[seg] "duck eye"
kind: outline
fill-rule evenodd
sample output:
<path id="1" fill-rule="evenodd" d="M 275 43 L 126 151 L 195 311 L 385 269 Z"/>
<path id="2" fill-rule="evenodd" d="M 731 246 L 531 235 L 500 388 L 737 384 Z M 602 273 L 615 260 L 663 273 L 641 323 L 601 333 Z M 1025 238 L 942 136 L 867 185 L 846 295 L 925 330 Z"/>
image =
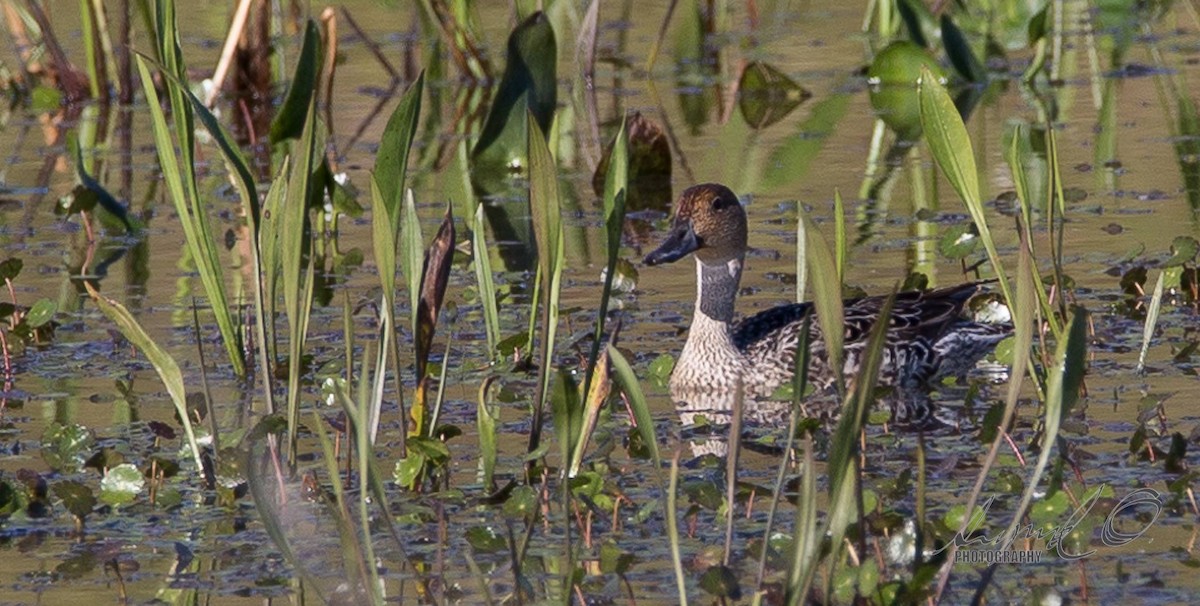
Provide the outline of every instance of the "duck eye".
<path id="1" fill-rule="evenodd" d="M 715 198 L 712 204 L 712 210 L 719 210 L 723 209 L 727 205 L 726 201 L 721 198 Z"/>

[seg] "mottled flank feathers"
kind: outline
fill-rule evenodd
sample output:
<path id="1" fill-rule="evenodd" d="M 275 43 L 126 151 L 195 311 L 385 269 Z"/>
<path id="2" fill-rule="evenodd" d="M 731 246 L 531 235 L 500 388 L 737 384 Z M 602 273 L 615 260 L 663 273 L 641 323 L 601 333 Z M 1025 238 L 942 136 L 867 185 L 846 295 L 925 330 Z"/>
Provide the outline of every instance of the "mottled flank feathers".
<path id="1" fill-rule="evenodd" d="M 1013 332 L 1009 324 L 987 324 L 970 321 L 962 317 L 963 306 L 979 290 L 979 284 L 970 283 L 937 290 L 905 292 L 897 295 L 890 319 L 879 380 L 880 385 L 913 388 L 945 378 L 965 374 L 1001 340 Z M 768 395 L 792 377 L 796 350 L 806 315 L 812 308 L 810 303 L 776 307 L 741 320 L 730 330 L 733 344 L 745 359 L 744 381 L 755 394 Z M 857 373 L 870 331 L 879 314 L 886 297 L 868 297 L 844 301 L 844 374 L 850 381 Z M 825 344 L 815 317 L 811 323 L 809 380 L 821 388 L 828 388 L 834 380 L 825 355 Z"/>

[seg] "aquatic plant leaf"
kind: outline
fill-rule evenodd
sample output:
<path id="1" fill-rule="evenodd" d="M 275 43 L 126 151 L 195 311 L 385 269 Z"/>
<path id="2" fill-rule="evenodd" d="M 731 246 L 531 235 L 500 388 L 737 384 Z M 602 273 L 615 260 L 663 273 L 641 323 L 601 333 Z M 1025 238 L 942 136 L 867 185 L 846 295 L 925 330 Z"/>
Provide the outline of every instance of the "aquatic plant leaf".
<path id="1" fill-rule="evenodd" d="M 1167 271 L 1160 271 L 1153 290 L 1147 312 L 1144 326 L 1142 343 L 1135 372 L 1140 375 L 1144 372 L 1146 358 L 1159 316 L 1164 292 L 1164 279 Z"/>
<path id="2" fill-rule="evenodd" d="M 539 445 L 544 398 L 548 395 L 554 360 L 553 356 L 559 317 L 559 300 L 564 259 L 564 241 L 562 231 L 562 208 L 557 179 L 557 166 L 537 121 L 531 118 L 527 122 L 527 145 L 529 160 L 529 196 L 535 242 L 538 255 L 538 271 L 541 283 L 534 286 L 539 295 L 534 301 L 541 309 L 540 353 L 539 357 L 538 382 L 534 396 L 534 423 L 530 436 L 530 450 L 536 450 Z"/>
<path id="3" fill-rule="evenodd" d="M 637 560 L 635 554 L 620 548 L 613 540 L 607 540 L 600 546 L 600 569 L 602 573 L 622 575 L 626 574 Z"/>
<path id="4" fill-rule="evenodd" d="M 137 321 L 123 305 L 102 295 L 94 289 L 90 282 L 85 281 L 84 285 L 88 293 L 101 311 L 113 322 L 129 342 L 142 352 L 155 369 L 168 391 L 184 429 L 188 445 L 192 453 L 197 472 L 204 468 L 198 445 L 187 410 L 187 397 L 182 374 L 174 358 L 164 351 L 145 331 Z"/>
<path id="5" fill-rule="evenodd" d="M 655 472 L 659 474 L 659 462 L 661 457 L 654 426 L 648 403 L 642 391 L 637 377 L 626 359 L 617 348 L 610 344 L 607 349 L 608 358 L 612 366 L 616 381 L 627 398 L 637 426 L 637 430 L 641 435 L 645 444 L 649 449 Z"/>
<path id="6" fill-rule="evenodd" d="M 699 581 L 700 587 L 708 593 L 721 599 L 740 600 L 742 594 L 736 574 L 728 567 L 723 565 L 716 565 L 708 568 L 701 576 Z"/>
<path id="7" fill-rule="evenodd" d="M 424 414 L 428 360 L 453 261 L 456 238 L 452 208 L 448 202 L 443 220 L 434 238 L 425 254 L 421 279 L 421 289 L 417 305 L 417 325 L 415 337 L 417 376 L 417 398 L 413 405 L 413 417 L 415 421 L 422 419 Z M 415 423 L 409 430 L 418 435 L 426 435 L 432 427 L 422 427 L 420 423 Z"/>
<path id="8" fill-rule="evenodd" d="M 306 23 L 303 41 L 290 87 L 283 103 L 271 124 L 269 136 L 271 144 L 276 144 L 284 140 L 299 137 L 304 131 L 310 107 L 317 92 L 317 84 L 321 41 L 316 23 L 310 19 Z"/>
<path id="9" fill-rule="evenodd" d="M 473 218 L 472 227 L 472 242 L 473 264 L 476 277 L 478 292 L 485 322 L 485 328 L 488 344 L 489 360 L 497 355 L 500 341 L 501 342 L 496 290 L 486 237 L 485 213 L 483 205 L 478 205 Z"/>
<path id="10" fill-rule="evenodd" d="M 1075 307 L 1072 311 L 1065 338 L 1058 342 L 1046 386 L 1046 396 L 1042 426 L 1041 450 L 1013 518 L 1004 536 L 1003 544 L 1008 544 L 1019 528 L 1034 492 L 1039 486 L 1041 478 L 1057 438 L 1062 422 L 1078 399 L 1086 367 L 1088 332 L 1088 312 L 1081 307 Z"/>
<path id="11" fill-rule="evenodd" d="M 859 367 L 854 383 L 854 389 L 844 401 L 839 421 L 831 442 L 829 458 L 829 490 L 830 506 L 827 521 L 833 554 L 830 561 L 835 564 L 841 561 L 842 540 L 859 507 L 856 498 L 858 437 L 862 430 L 866 419 L 866 413 L 875 398 L 875 390 L 886 344 L 887 334 L 896 293 L 893 291 L 880 308 L 865 348 L 860 354 Z M 827 578 L 827 593 L 832 580 Z M 824 312 L 818 306 L 818 316 Z"/>
<path id="12" fill-rule="evenodd" d="M 422 281 L 421 274 L 418 268 L 422 266 L 425 250 L 422 231 L 416 209 L 414 197 L 411 188 L 406 190 L 399 235 L 400 239 L 400 253 L 399 258 L 401 270 L 406 280 L 409 293 L 410 319 L 410 327 L 415 337 L 418 331 L 418 302 L 420 298 Z"/>
<path id="13" fill-rule="evenodd" d="M 964 35 L 949 14 L 943 12 L 941 20 L 942 41 L 951 63 L 962 77 L 969 82 L 977 84 L 986 82 L 988 77 L 987 72 L 971 48 Z"/>
<path id="14" fill-rule="evenodd" d="M 476 424 L 480 447 L 480 469 L 485 490 L 490 490 L 493 485 L 494 472 L 498 454 L 497 439 L 497 425 L 499 421 L 499 407 L 489 403 L 487 393 L 492 381 L 490 377 L 480 386 L 476 414 Z"/>
<path id="15" fill-rule="evenodd" d="M 424 88 L 424 69 L 404 94 L 389 119 L 382 134 L 373 173 L 383 204 L 381 209 L 385 211 L 391 225 L 393 234 L 400 234 L 401 220 L 402 196 L 405 191 L 407 166 L 421 111 L 421 105 Z"/>
<path id="16" fill-rule="evenodd" d="M 77 423 L 63 424 L 56 422 L 48 427 L 43 433 L 40 442 L 40 451 L 42 459 L 54 470 L 67 474 L 73 473 L 83 468 L 85 463 L 90 456 L 95 443 L 94 434 L 86 427 Z"/>
<path id="17" fill-rule="evenodd" d="M 973 253 L 978 248 L 979 240 L 974 224 L 959 224 L 952 226 L 944 232 L 938 243 L 938 250 L 941 255 L 952 260 L 962 259 Z"/>
<path id="18" fill-rule="evenodd" d="M 610 147 L 606 169 L 603 204 L 606 232 L 606 264 L 603 271 L 603 285 L 596 318 L 596 327 L 589 356 L 584 386 L 588 399 L 588 406 L 592 405 L 593 389 L 604 333 L 610 299 L 612 294 L 624 224 L 629 178 L 628 172 L 629 164 L 626 123 L 623 119 Z M 582 456 L 578 451 L 576 457 Z M 572 468 L 577 470 L 577 464 Z"/>
<path id="19" fill-rule="evenodd" d="M 81 522 L 90 514 L 97 504 L 97 500 L 91 488 L 80 482 L 68 480 L 55 483 L 52 489 L 56 497 L 61 500 L 63 505 L 75 518 Z"/>
<path id="20" fill-rule="evenodd" d="M 844 310 L 841 281 L 838 276 L 835 258 L 825 238 L 817 229 L 810 216 L 801 209 L 802 219 L 806 223 L 805 255 L 808 262 L 810 281 L 812 286 L 813 298 L 829 365 L 834 372 L 836 384 L 840 393 L 845 394 L 845 378 L 843 374 L 843 350 L 844 332 L 843 328 Z"/>
<path id="21" fill-rule="evenodd" d="M 100 483 L 100 500 L 110 505 L 122 505 L 132 502 L 142 490 L 145 484 L 145 478 L 135 465 L 128 463 L 109 469 Z"/>
<path id="22" fill-rule="evenodd" d="M 57 311 L 58 307 L 56 302 L 48 298 L 41 298 L 34 304 L 26 315 L 24 320 L 26 324 L 32 328 L 37 328 L 46 324 L 52 320 Z"/>
<path id="23" fill-rule="evenodd" d="M 1165 262 L 1164 267 L 1170 268 L 1184 265 L 1193 262 L 1200 248 L 1200 243 L 1194 238 L 1190 236 L 1178 236 L 1172 241 L 1171 248 L 1172 256 Z"/>
<path id="24" fill-rule="evenodd" d="M 533 14 L 515 28 L 508 38 L 506 67 L 479 138 L 471 153 L 476 169 L 493 175 L 524 166 L 526 155 L 524 140 L 526 136 L 528 115 L 532 115 L 543 138 L 549 132 L 557 100 L 556 62 L 557 56 L 556 40 L 549 19 L 540 11 Z"/>
<path id="25" fill-rule="evenodd" d="M 174 141 L 161 106 L 147 62 L 143 57 L 137 56 L 137 63 L 151 117 L 153 134 L 164 181 L 183 228 L 186 244 L 194 262 L 217 323 L 225 349 L 236 375 L 244 377 L 245 371 L 241 339 L 228 299 L 220 253 L 214 238 L 204 202 L 198 192 L 192 151 L 194 146 L 192 111 L 177 92 L 169 89 L 176 124 L 175 133 L 179 140 L 180 156 L 176 155 Z M 177 73 L 170 62 L 164 60 L 163 64 L 168 72 Z"/>
<path id="26" fill-rule="evenodd" d="M 923 68 L 918 91 L 921 119 L 927 142 L 935 161 L 963 201 L 971 216 L 1007 300 L 1013 299 L 1007 278 L 987 222 L 984 206 L 980 196 L 979 179 L 972 145 L 961 116 L 944 87 L 927 68 Z"/>
<path id="27" fill-rule="evenodd" d="M 11 257 L 0 263 L 0 280 L 11 281 L 15 279 L 20 273 L 23 267 L 23 259 L 15 257 Z"/>
<path id="28" fill-rule="evenodd" d="M 586 398 L 582 415 L 582 423 L 576 443 L 573 449 L 568 470 L 568 478 L 575 477 L 579 472 L 583 456 L 595 428 L 603 405 L 607 400 L 611 390 L 611 380 L 609 376 L 610 366 L 606 352 L 602 352 L 595 364 L 590 365 L 589 374 L 592 378 L 591 383 L 586 392 Z"/>
<path id="29" fill-rule="evenodd" d="M 555 430 L 555 436 L 560 448 L 561 460 L 568 463 L 573 461 L 572 449 L 577 445 L 582 425 L 583 407 L 580 403 L 578 386 L 567 369 L 559 369 L 556 373 L 553 388 L 550 394 L 552 418 Z"/>
<path id="30" fill-rule="evenodd" d="M 527 485 L 522 485 L 514 488 L 502 506 L 503 513 L 507 518 L 521 520 L 526 519 L 536 511 L 538 506 L 538 491 L 532 487 Z"/>
<path id="31" fill-rule="evenodd" d="M 811 93 L 775 67 L 759 61 L 754 61 L 747 65 L 743 71 L 738 86 L 738 106 L 743 118 L 753 129 L 760 129 L 770 126 L 787 116 L 804 101 L 811 97 Z"/>
<path id="32" fill-rule="evenodd" d="M 468 543 L 476 553 L 494 553 L 502 551 L 507 548 L 507 540 L 494 528 L 490 526 L 473 526 L 465 531 L 465 537 Z"/>

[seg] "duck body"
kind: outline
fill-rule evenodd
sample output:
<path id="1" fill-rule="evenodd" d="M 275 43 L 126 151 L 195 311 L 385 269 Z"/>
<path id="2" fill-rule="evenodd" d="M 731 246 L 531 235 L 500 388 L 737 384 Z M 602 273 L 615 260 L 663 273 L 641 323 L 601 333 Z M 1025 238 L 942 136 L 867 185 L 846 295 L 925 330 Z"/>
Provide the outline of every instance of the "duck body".
<path id="1" fill-rule="evenodd" d="M 670 379 L 671 392 L 690 393 L 741 388 L 748 397 L 765 398 L 794 376 L 795 358 L 806 316 L 813 312 L 811 303 L 782 305 L 733 322 L 734 308 L 746 247 L 746 220 L 744 211 L 730 189 L 713 183 L 691 187 L 681 195 L 669 235 L 660 247 L 645 258 L 648 265 L 670 262 L 695 252 L 697 277 L 697 301 L 687 340 Z M 952 376 L 965 374 L 1000 341 L 1012 333 L 1012 325 L 974 322 L 963 317 L 963 307 L 980 290 L 980 283 L 969 283 L 941 289 L 898 293 L 889 320 L 879 380 L 881 385 L 910 389 Z M 860 368 L 872 326 L 878 320 L 886 297 L 866 297 L 844 301 L 844 376 L 851 382 Z M 818 321 L 810 321 L 810 353 L 809 381 L 824 390 L 833 385 L 835 377 L 829 366 Z"/>

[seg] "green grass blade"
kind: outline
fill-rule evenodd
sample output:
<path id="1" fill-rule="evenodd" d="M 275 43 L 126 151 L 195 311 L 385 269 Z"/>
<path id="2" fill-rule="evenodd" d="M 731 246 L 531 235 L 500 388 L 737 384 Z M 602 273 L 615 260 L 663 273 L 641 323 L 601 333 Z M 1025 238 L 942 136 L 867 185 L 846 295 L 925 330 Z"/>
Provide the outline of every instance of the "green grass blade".
<path id="1" fill-rule="evenodd" d="M 307 263 L 304 249 L 312 244 L 308 226 L 308 207 L 319 185 L 313 177 L 320 165 L 324 150 L 323 129 L 317 124 L 315 95 L 310 100 L 303 132 L 294 151 L 297 160 L 292 167 L 280 220 L 280 229 L 277 240 L 282 271 L 283 294 L 289 330 L 288 382 L 287 405 L 289 424 L 289 461 L 295 463 L 295 448 L 299 422 L 299 409 L 302 362 L 312 301 L 314 267 L 310 259 Z"/>
<path id="2" fill-rule="evenodd" d="M 656 476 L 660 474 L 659 462 L 660 458 L 660 452 L 649 405 L 642 391 L 637 377 L 626 359 L 615 346 L 609 345 L 607 349 L 607 355 L 613 370 L 615 379 L 628 399 L 630 407 L 637 425 L 637 429 L 644 443 L 649 450 Z"/>
<path id="3" fill-rule="evenodd" d="M 669 484 L 666 494 L 665 516 L 675 578 L 680 606 L 688 606 L 688 596 L 683 566 L 677 515 L 678 511 L 677 502 L 678 498 L 679 454 L 678 450 L 671 460 L 669 476 Z"/>
<path id="4" fill-rule="evenodd" d="M 840 419 L 832 439 L 828 465 L 830 480 L 830 508 L 827 520 L 832 552 L 831 567 L 827 576 L 827 595 L 831 594 L 835 568 L 840 561 L 846 529 L 857 513 L 857 480 L 859 436 L 864 426 L 869 408 L 875 399 L 875 388 L 882 363 L 887 333 L 895 297 L 895 291 L 884 302 L 872 327 L 867 345 L 861 354 L 859 370 L 854 382 L 854 390 L 843 406 Z"/>
<path id="5" fill-rule="evenodd" d="M 595 369 L 603 340 L 605 325 L 623 230 L 628 186 L 628 140 L 626 123 L 623 118 L 611 149 L 605 183 L 603 198 L 603 205 L 605 216 L 607 257 L 605 275 L 596 322 L 596 328 L 589 357 L 585 384 L 585 393 L 589 393 L 595 377 Z"/>
<path id="6" fill-rule="evenodd" d="M 995 460 L 1015 415 L 1025 373 L 1030 361 L 1037 307 L 1037 296 L 1035 290 L 1041 288 L 1041 284 L 1035 284 L 1035 269 L 1028 243 L 1023 238 L 1019 252 L 1015 291 L 1017 299 L 1010 304 L 1014 327 L 1013 359 L 1002 418 L 971 492 L 966 502 L 964 511 L 972 514 L 964 516 L 955 536 L 966 536 L 968 526 L 975 517 L 976 503 Z M 946 562 L 941 569 L 934 601 L 938 602 L 948 583 L 954 564 L 957 545 L 951 541 L 946 556 Z"/>
<path id="7" fill-rule="evenodd" d="M 1152 337 L 1157 323 L 1164 291 L 1164 283 L 1165 271 L 1160 271 L 1153 292 L 1145 320 L 1142 343 L 1135 372 L 1140 375 L 1144 372 L 1146 358 Z"/>
<path id="8" fill-rule="evenodd" d="M 410 317 L 410 327 L 415 338 L 417 333 L 418 315 L 418 302 L 420 298 L 421 284 L 421 269 L 425 250 L 422 231 L 415 206 L 415 201 L 411 189 L 405 191 L 404 205 L 400 227 L 400 261 L 401 269 L 406 281 L 409 293 Z"/>
<path id="9" fill-rule="evenodd" d="M 835 236 L 835 248 L 836 274 L 839 284 L 843 284 L 845 279 L 845 267 L 847 255 L 847 244 L 845 214 L 843 201 L 839 190 L 835 189 L 834 202 Z"/>
<path id="10" fill-rule="evenodd" d="M 374 178 L 377 182 L 382 202 L 394 234 L 400 232 L 401 221 L 402 197 L 405 191 L 407 167 L 412 144 L 417 130 L 424 87 L 424 70 L 404 94 L 388 121 L 382 135 L 374 169 Z"/>
<path id="11" fill-rule="evenodd" d="M 835 376 L 835 381 L 840 394 L 845 394 L 845 381 L 843 364 L 844 356 L 843 350 L 844 332 L 843 324 L 844 310 L 842 295 L 842 284 L 838 277 L 835 259 L 824 237 L 815 227 L 810 217 L 804 215 L 802 219 L 806 224 L 805 256 L 807 260 L 812 280 L 813 298 L 829 365 Z"/>
<path id="12" fill-rule="evenodd" d="M 544 399 L 548 392 L 558 320 L 564 245 L 561 222 L 561 202 L 558 189 L 556 164 L 537 121 L 531 116 L 527 119 L 528 129 L 527 139 L 530 173 L 529 196 L 538 256 L 538 268 L 543 277 L 541 293 L 541 347 L 539 359 L 538 385 L 534 395 L 534 423 L 530 438 L 530 450 L 536 449 L 539 443 Z"/>
<path id="13" fill-rule="evenodd" d="M 501 341 L 496 291 L 486 237 L 486 231 L 484 208 L 482 204 L 477 206 L 474 214 L 472 226 L 472 249 L 479 296 L 485 322 L 485 328 L 488 345 L 489 360 L 494 359 L 497 354 L 497 345 Z"/>
<path id="14" fill-rule="evenodd" d="M 796 270 L 797 274 L 796 289 L 796 302 L 805 302 L 807 286 L 807 271 L 808 267 L 807 256 L 807 222 L 799 201 L 796 201 L 797 213 L 798 213 L 797 226 Z"/>
<path id="15" fill-rule="evenodd" d="M 123 305 L 102 295 L 93 288 L 90 282 L 84 281 L 85 288 L 98 307 L 109 319 L 115 323 L 126 339 L 145 355 L 156 371 L 166 387 L 183 426 L 189 448 L 193 456 L 197 472 L 203 472 L 203 466 L 199 449 L 190 419 L 187 403 L 187 395 L 183 377 L 176 361 L 151 338 Z"/>
<path id="16" fill-rule="evenodd" d="M 489 404 L 488 391 L 496 377 L 492 376 L 485 380 L 481 386 L 478 394 L 476 422 L 480 445 L 480 465 L 484 490 L 488 491 L 492 490 L 495 466 L 498 454 L 497 439 L 497 424 L 499 420 L 499 407 Z"/>

